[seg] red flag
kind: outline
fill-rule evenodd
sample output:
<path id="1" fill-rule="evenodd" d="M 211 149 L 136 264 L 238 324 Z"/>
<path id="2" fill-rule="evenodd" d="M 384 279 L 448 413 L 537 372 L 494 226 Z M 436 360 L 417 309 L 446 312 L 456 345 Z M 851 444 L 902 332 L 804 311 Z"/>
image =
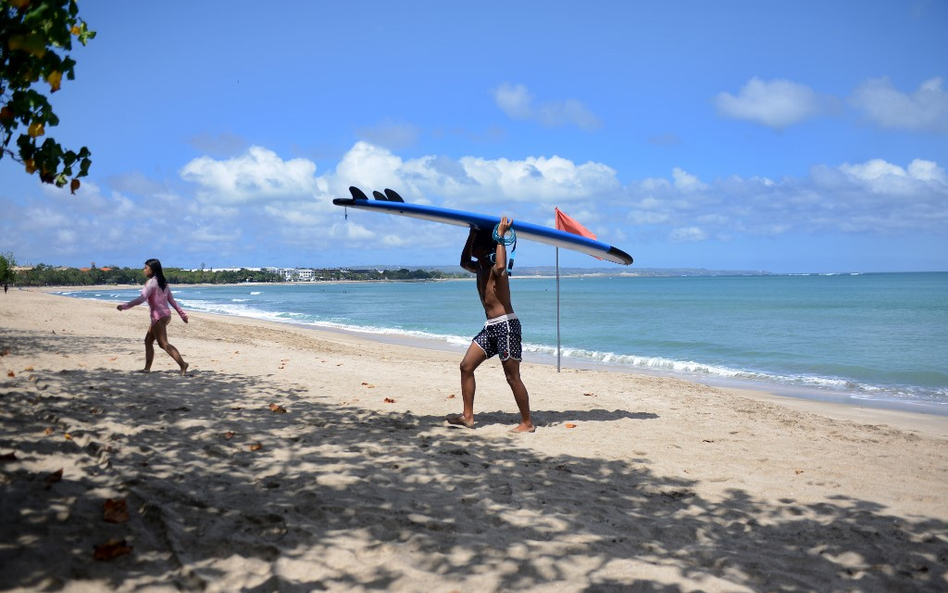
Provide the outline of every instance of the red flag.
<path id="1" fill-rule="evenodd" d="M 574 219 L 564 213 L 557 208 L 555 208 L 555 228 L 558 230 L 562 230 L 574 234 L 580 235 L 591 239 L 596 240 L 596 235 L 594 234 Z"/>

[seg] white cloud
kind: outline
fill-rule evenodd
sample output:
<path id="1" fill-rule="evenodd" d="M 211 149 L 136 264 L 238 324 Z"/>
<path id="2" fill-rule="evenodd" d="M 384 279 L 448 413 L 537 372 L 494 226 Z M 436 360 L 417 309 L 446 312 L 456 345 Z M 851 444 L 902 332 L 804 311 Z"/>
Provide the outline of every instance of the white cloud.
<path id="1" fill-rule="evenodd" d="M 726 92 L 721 93 L 714 99 L 719 115 L 729 118 L 747 120 L 776 129 L 783 129 L 806 120 L 832 112 L 835 108 L 836 102 L 834 98 L 818 94 L 806 85 L 782 79 L 767 81 L 754 77 L 745 84 L 736 96 Z"/>
<path id="2" fill-rule="evenodd" d="M 579 164 L 555 155 L 550 157 L 529 157 L 519 160 L 464 157 L 457 159 L 430 155 L 404 160 L 387 149 L 359 141 L 341 160 L 335 171 L 319 178 L 323 193 L 332 193 L 332 197 L 348 197 L 347 187 L 354 184 L 367 193 L 389 187 L 397 190 L 406 200 L 421 203 L 437 198 L 446 206 L 462 208 L 501 203 L 548 204 L 583 200 L 620 190 L 615 170 L 601 163 L 590 162 Z"/>
<path id="3" fill-rule="evenodd" d="M 880 159 L 874 159 L 864 163 L 852 165 L 847 163 L 840 166 L 840 170 L 850 176 L 861 181 L 873 181 L 888 176 L 906 177 L 906 173 L 905 169 Z"/>
<path id="4" fill-rule="evenodd" d="M 395 184 L 404 165 L 404 161 L 389 150 L 360 140 L 343 157 L 337 166 L 334 177 L 339 181 L 336 185 L 346 187 L 350 185 L 358 186 L 370 193 L 372 189 L 383 189 Z M 344 197 L 349 197 L 347 191 Z"/>
<path id="5" fill-rule="evenodd" d="M 133 242 L 146 235 L 142 228 L 166 229 L 160 212 L 151 212 L 136 207 L 127 197 L 117 194 L 107 198 L 95 193 L 95 184 L 84 183 L 83 187 L 89 192 L 78 199 L 58 200 L 47 193 L 46 188 L 40 188 L 41 199 L 22 205 L 11 205 L 10 212 L 17 222 L 16 227 L 7 231 L 14 241 L 17 251 L 24 254 L 33 263 L 49 263 L 79 254 L 83 254 L 103 265 L 113 263 L 109 258 L 115 256 L 117 246 Z M 42 259 L 33 259 L 33 254 L 42 255 Z"/>
<path id="6" fill-rule="evenodd" d="M 525 85 L 504 83 L 494 90 L 494 99 L 499 108 L 512 119 L 525 120 L 534 120 L 548 127 L 568 126 L 572 125 L 587 131 L 598 129 L 601 125 L 599 118 L 577 99 L 544 102 L 534 107 L 533 97 Z"/>
<path id="7" fill-rule="evenodd" d="M 535 220 L 549 218 L 552 206 L 589 201 L 622 190 L 614 169 L 600 163 L 590 162 L 579 164 L 555 155 L 550 157 L 530 157 L 520 160 L 467 157 L 456 159 L 432 155 L 405 160 L 390 150 L 361 140 L 342 157 L 335 169 L 316 178 L 311 167 L 294 168 L 271 151 L 257 147 L 234 159 L 218 161 L 205 157 L 192 161 L 180 173 L 184 180 L 198 183 L 200 200 L 182 206 L 189 212 L 187 228 L 202 242 L 212 237 L 226 238 L 228 225 L 242 224 L 249 220 L 262 229 L 251 233 L 256 236 L 267 232 L 288 243 L 313 248 L 328 243 L 330 237 L 312 230 L 335 224 L 344 212 L 331 204 L 334 197 L 349 197 L 348 186 L 355 185 L 371 196 L 372 191 L 391 187 L 409 201 L 420 203 L 435 201 L 449 207 L 474 210 L 497 209 L 511 215 Z M 407 232 L 404 221 L 358 213 L 358 224 L 350 220 L 347 233 L 336 230 L 333 240 L 356 247 L 370 240 L 379 245 L 403 247 Z M 284 191 L 292 184 L 309 192 L 305 194 Z M 268 184 L 260 179 L 279 180 Z"/>
<path id="8" fill-rule="evenodd" d="M 371 143 L 383 146 L 393 150 L 405 148 L 414 145 L 417 140 L 419 133 L 419 129 L 415 126 L 409 123 L 390 121 L 384 121 L 374 127 L 358 129 L 357 133 L 360 137 Z"/>
<path id="9" fill-rule="evenodd" d="M 70 224 L 72 218 L 60 209 L 55 210 L 47 206 L 38 206 L 40 207 L 28 208 L 21 219 L 23 227 L 30 231 L 43 231 L 49 229 L 55 229 L 62 228 Z"/>
<path id="10" fill-rule="evenodd" d="M 552 127 L 574 125 L 583 130 L 589 131 L 597 129 L 601 126 L 600 120 L 579 101 L 574 99 L 569 99 L 561 102 L 551 102 L 540 105 L 537 110 L 537 119 L 545 126 Z"/>
<path id="11" fill-rule="evenodd" d="M 670 218 L 670 214 L 663 212 L 651 212 L 647 210 L 636 209 L 627 216 L 627 220 L 630 225 L 637 227 L 648 225 L 662 225 L 668 222 Z"/>
<path id="12" fill-rule="evenodd" d="M 878 158 L 860 163 L 814 167 L 809 176 L 801 178 L 785 178 L 778 181 L 757 177 L 746 179 L 734 176 L 708 183 L 690 180 L 691 176 L 676 168 L 672 173 L 675 182 L 651 178 L 629 184 L 625 192 L 628 198 L 623 204 L 627 211 L 628 225 L 666 229 L 674 241 L 696 241 L 739 234 L 775 236 L 791 232 L 859 232 L 887 235 L 900 235 L 908 232 L 943 233 L 948 226 L 948 176 L 943 168 L 931 161 L 916 159 L 905 167 Z"/>
<path id="13" fill-rule="evenodd" d="M 701 228 L 692 226 L 693 227 L 675 228 L 670 232 L 669 237 L 673 242 L 696 242 L 705 240 L 707 237 L 706 233 Z"/>
<path id="14" fill-rule="evenodd" d="M 228 230 L 223 230 L 217 229 L 211 226 L 201 226 L 190 232 L 189 240 L 207 244 L 213 244 L 232 243 L 240 240 L 242 233 L 240 229 L 232 228 Z"/>
<path id="15" fill-rule="evenodd" d="M 69 251 L 73 249 L 79 241 L 78 233 L 72 230 L 63 229 L 57 230 L 56 235 L 57 241 L 61 247 Z"/>
<path id="16" fill-rule="evenodd" d="M 306 199 L 316 192 L 315 176 L 316 166 L 312 161 L 298 158 L 284 161 L 273 151 L 254 145 L 243 155 L 228 160 L 216 160 L 207 156 L 200 157 L 189 162 L 180 171 L 181 178 L 199 185 L 198 198 L 208 203 L 239 204 L 258 201 L 271 201 L 283 199 Z"/>
<path id="17" fill-rule="evenodd" d="M 944 185 L 948 185 L 948 178 L 944 169 L 938 167 L 937 163 L 931 161 L 919 159 L 915 159 L 909 165 L 907 171 L 908 176 L 921 181 L 926 181 L 937 182 Z"/>
<path id="18" fill-rule="evenodd" d="M 387 248 L 402 248 L 411 245 L 418 240 L 414 234 L 404 234 L 400 235 L 396 234 L 385 234 L 381 240 L 381 245 Z"/>
<path id="19" fill-rule="evenodd" d="M 338 222 L 329 226 L 329 236 L 334 239 L 339 240 L 344 240 L 367 241 L 374 239 L 375 233 L 371 231 L 364 226 L 350 221 L 343 223 Z"/>
<path id="20" fill-rule="evenodd" d="M 939 186 L 946 187 L 946 175 L 944 169 L 939 168 L 936 163 L 919 159 L 912 161 L 906 169 L 879 159 L 874 159 L 865 163 L 852 165 L 847 163 L 840 166 L 839 170 L 865 191 L 877 194 L 897 196 L 913 196 L 920 187 Z"/>
<path id="21" fill-rule="evenodd" d="M 549 157 L 529 157 L 523 160 L 512 161 L 507 159 L 488 160 L 474 157 L 463 157 L 460 161 L 467 177 L 476 183 L 460 187 L 458 194 L 449 197 L 460 202 L 485 202 L 490 203 L 505 202 L 552 203 L 556 201 L 578 201 L 602 193 L 616 190 L 620 187 L 614 170 L 604 164 L 589 162 L 579 165 L 557 156 Z"/>
<path id="22" fill-rule="evenodd" d="M 674 187 L 684 192 L 692 192 L 707 189 L 707 185 L 701 182 L 696 176 L 689 174 L 679 167 L 674 168 L 672 173 L 674 181 Z"/>
<path id="23" fill-rule="evenodd" d="M 660 237 L 682 243 L 729 239 L 740 235 L 773 236 L 790 233 L 858 232 L 879 235 L 903 235 L 911 233 L 944 233 L 948 225 L 948 174 L 936 161 L 919 159 L 899 164 L 880 159 L 814 167 L 807 176 L 779 178 L 729 176 L 709 181 L 676 166 L 667 175 L 619 183 L 615 169 L 598 162 L 577 163 L 559 156 L 534 156 L 517 160 L 425 155 L 411 160 L 369 143 L 359 142 L 333 168 L 317 178 L 307 166 L 304 178 L 292 177 L 309 193 L 282 196 L 269 185 L 248 183 L 225 200 L 195 199 L 186 192 L 207 193 L 213 187 L 232 187 L 218 177 L 230 173 L 233 184 L 237 162 L 246 162 L 259 168 L 286 174 L 288 162 L 267 150 L 225 161 L 206 159 L 183 177 L 203 182 L 180 189 L 161 183 L 135 183 L 136 194 L 116 191 L 104 196 L 93 182 L 82 185 L 88 195 L 78 200 L 37 191 L 37 200 L 24 204 L 4 201 L 10 223 L 3 227 L 0 245 L 12 245 L 24 259 L 56 263 L 73 254 L 105 264 L 116 263 L 110 254 L 142 259 L 159 254 L 192 266 L 209 257 L 252 265 L 265 245 L 291 252 L 294 261 L 317 261 L 322 252 L 419 249 L 418 234 L 423 234 L 425 250 L 456 244 L 458 228 L 349 210 L 348 217 L 331 199 L 348 196 L 347 185 L 356 185 L 369 192 L 391 186 L 411 202 L 422 201 L 459 209 L 510 215 L 517 219 L 550 224 L 553 205 L 562 208 L 588 226 L 605 242 L 617 242 L 624 237 Z"/>
<path id="24" fill-rule="evenodd" d="M 504 83 L 494 91 L 495 102 L 502 111 L 510 117 L 514 119 L 528 119 L 532 117 L 534 112 L 531 104 L 534 98 L 530 94 L 526 86 L 521 84 L 515 85 Z"/>
<path id="25" fill-rule="evenodd" d="M 884 128 L 948 133 L 948 95 L 942 87 L 944 80 L 938 76 L 923 82 L 915 92 L 909 95 L 896 90 L 888 78 L 871 79 L 862 84 L 855 90 L 850 102 L 865 114 L 867 118 Z"/>

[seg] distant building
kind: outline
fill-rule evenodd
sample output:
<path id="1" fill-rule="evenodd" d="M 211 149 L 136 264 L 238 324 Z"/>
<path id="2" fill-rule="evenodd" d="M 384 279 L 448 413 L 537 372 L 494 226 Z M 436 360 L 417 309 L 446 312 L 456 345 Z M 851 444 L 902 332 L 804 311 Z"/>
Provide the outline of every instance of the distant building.
<path id="1" fill-rule="evenodd" d="M 309 268 L 268 268 L 267 270 L 283 276 L 285 282 L 312 282 L 316 280 L 315 271 Z"/>
<path id="2" fill-rule="evenodd" d="M 239 268 L 231 267 L 229 268 L 200 268 L 188 269 L 185 271 L 194 272 L 202 272 L 202 271 L 211 273 L 216 272 L 238 272 L 242 270 L 253 271 L 260 271 L 268 268 L 253 268 L 241 267 Z"/>

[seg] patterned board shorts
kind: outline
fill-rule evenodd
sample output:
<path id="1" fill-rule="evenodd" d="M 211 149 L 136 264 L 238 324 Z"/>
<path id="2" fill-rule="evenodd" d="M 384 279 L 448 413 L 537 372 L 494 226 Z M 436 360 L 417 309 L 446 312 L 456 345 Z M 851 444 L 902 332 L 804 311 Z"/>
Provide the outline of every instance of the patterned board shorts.
<path id="1" fill-rule="evenodd" d="M 521 323 L 514 313 L 487 320 L 483 329 L 474 337 L 473 342 L 479 346 L 485 353 L 488 359 L 499 354 L 500 360 L 505 362 L 509 359 L 522 360 L 522 342 Z"/>

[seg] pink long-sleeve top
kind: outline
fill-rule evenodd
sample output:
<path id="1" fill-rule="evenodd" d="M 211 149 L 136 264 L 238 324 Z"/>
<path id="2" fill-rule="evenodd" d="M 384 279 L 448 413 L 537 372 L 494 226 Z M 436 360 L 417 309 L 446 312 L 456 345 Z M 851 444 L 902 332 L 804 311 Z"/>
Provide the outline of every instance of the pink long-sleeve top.
<path id="1" fill-rule="evenodd" d="M 148 280 L 143 288 L 139 297 L 120 306 L 122 310 L 126 310 L 141 304 L 147 300 L 149 305 L 152 324 L 165 317 L 170 315 L 170 309 L 172 306 L 183 320 L 187 321 L 188 317 L 186 313 L 177 303 L 173 298 L 170 286 L 166 286 L 164 290 L 159 287 L 157 279 L 153 277 Z"/>

